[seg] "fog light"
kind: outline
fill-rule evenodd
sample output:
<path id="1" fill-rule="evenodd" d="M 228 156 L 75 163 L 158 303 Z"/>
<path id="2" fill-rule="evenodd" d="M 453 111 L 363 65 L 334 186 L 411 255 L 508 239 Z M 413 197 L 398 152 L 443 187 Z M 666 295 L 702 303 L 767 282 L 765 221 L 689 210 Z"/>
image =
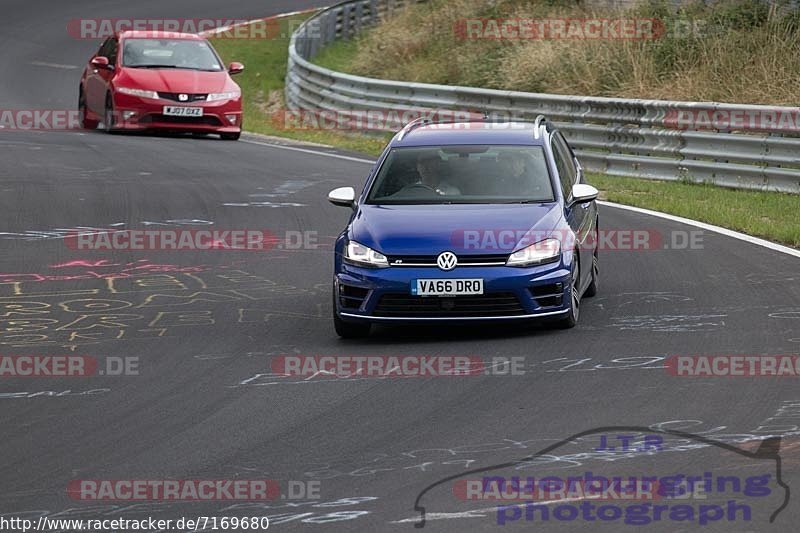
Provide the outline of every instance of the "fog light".
<path id="1" fill-rule="evenodd" d="M 128 121 L 133 118 L 137 115 L 137 111 L 124 111 L 123 110 L 122 115 L 124 121 Z"/>
<path id="2" fill-rule="evenodd" d="M 235 125 L 237 120 L 237 116 L 239 115 L 231 114 L 226 114 L 225 116 L 227 120 L 228 120 L 230 124 Z"/>

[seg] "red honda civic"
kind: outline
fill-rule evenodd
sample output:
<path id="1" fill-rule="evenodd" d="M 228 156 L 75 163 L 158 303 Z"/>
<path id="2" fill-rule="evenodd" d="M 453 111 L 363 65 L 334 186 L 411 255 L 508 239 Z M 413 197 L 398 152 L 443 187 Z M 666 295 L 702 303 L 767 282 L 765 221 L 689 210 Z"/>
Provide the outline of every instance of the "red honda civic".
<path id="1" fill-rule="evenodd" d="M 79 109 L 82 127 L 93 130 L 101 122 L 107 132 L 131 130 L 163 130 L 202 133 L 219 133 L 222 139 L 236 140 L 240 137 L 242 124 L 242 110 L 241 89 L 230 77 L 243 71 L 244 65 L 234 62 L 226 69 L 221 59 L 207 39 L 195 34 L 168 33 L 153 31 L 126 31 L 107 39 L 91 59 L 82 76 L 79 92 Z"/>

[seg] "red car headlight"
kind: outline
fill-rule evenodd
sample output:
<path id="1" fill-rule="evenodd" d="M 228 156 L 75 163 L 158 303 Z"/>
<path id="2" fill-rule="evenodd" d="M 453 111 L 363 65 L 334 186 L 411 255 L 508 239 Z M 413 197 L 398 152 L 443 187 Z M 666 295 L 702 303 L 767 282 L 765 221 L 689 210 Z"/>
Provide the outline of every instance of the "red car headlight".
<path id="1" fill-rule="evenodd" d="M 206 101 L 210 102 L 217 101 L 235 99 L 241 96 L 241 91 L 230 91 L 232 92 L 214 93 L 209 94 Z"/>
<path id="2" fill-rule="evenodd" d="M 117 87 L 116 89 L 118 93 L 144 98 L 155 99 L 159 99 L 159 94 L 155 91 L 123 87 Z"/>

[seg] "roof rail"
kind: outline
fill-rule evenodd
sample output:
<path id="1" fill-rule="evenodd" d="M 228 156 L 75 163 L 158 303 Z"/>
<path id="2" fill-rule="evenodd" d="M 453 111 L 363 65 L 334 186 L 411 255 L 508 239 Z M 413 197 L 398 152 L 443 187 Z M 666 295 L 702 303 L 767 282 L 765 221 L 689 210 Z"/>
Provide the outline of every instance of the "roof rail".
<path id="1" fill-rule="evenodd" d="M 433 122 L 430 118 L 422 117 L 418 117 L 407 124 L 403 128 L 398 135 L 397 140 L 400 141 L 409 133 L 416 128 Z"/>
<path id="2" fill-rule="evenodd" d="M 539 139 L 539 129 L 543 124 L 546 128 L 549 124 L 549 122 L 545 115 L 539 114 L 536 118 L 534 122 L 534 139 Z"/>

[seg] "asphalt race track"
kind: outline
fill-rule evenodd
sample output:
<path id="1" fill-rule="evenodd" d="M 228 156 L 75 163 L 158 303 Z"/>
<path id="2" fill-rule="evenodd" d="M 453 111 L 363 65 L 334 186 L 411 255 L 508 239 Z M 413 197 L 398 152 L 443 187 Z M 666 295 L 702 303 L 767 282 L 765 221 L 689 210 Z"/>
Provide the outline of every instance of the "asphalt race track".
<path id="1" fill-rule="evenodd" d="M 579 327 L 568 331 L 526 326 L 441 326 L 380 328 L 366 341 L 340 341 L 330 320 L 331 242 L 347 221 L 347 210 L 327 204 L 326 193 L 337 186 L 361 186 L 370 166 L 357 155 L 318 154 L 249 141 L 110 135 L 99 132 L 0 132 L 0 355 L 68 354 L 107 358 L 138 358 L 139 375 L 74 378 L 0 378 L 0 515 L 5 517 L 170 518 L 201 516 L 270 516 L 274 530 L 411 531 L 420 515 L 413 505 L 425 487 L 474 469 L 494 467 L 492 475 L 579 475 L 585 472 L 632 476 L 663 474 L 751 476 L 776 473 L 776 463 L 659 431 L 682 430 L 753 452 L 767 435 L 781 435 L 782 480 L 795 492 L 800 485 L 800 393 L 797 378 L 685 378 L 671 376 L 662 366 L 670 355 L 775 355 L 800 353 L 800 264 L 798 258 L 703 230 L 699 247 L 672 246 L 697 228 L 607 206 L 600 207 L 602 229 L 645 230 L 662 237 L 667 248 L 602 252 L 600 294 L 583 302 Z M 259 17 L 313 6 L 315 1 L 71 1 L 5 0 L 0 32 L 0 109 L 58 109 L 74 107 L 81 67 L 98 43 L 71 39 L 64 30 L 67 20 L 84 17 Z M 272 357 L 288 355 L 460 355 L 522 359 L 523 374 L 395 379 L 269 376 Z M 66 491 L 72 479 L 256 479 L 314 482 L 319 497 L 262 502 L 76 501 Z M 74 250 L 63 239 L 71 229 L 84 228 L 259 229 L 278 235 L 315 235 L 320 247 L 269 251 L 121 252 Z M 552 520 L 546 524 L 521 517 L 499 526 L 494 502 L 458 500 L 450 479 L 423 495 L 429 531 L 494 531 L 498 528 L 625 531 L 620 521 Z M 800 514 L 794 497 L 770 525 L 767 518 L 785 500 L 783 491 L 761 497 L 708 494 L 709 503 L 751 503 L 752 521 L 720 519 L 703 527 L 706 531 L 794 531 Z M 661 449 L 598 453 L 601 440 L 592 434 L 559 445 L 531 462 L 513 463 L 577 433 L 628 434 L 606 426 L 644 426 L 665 438 Z M 643 527 L 658 531 L 698 530 L 697 522 L 662 521 Z"/>

